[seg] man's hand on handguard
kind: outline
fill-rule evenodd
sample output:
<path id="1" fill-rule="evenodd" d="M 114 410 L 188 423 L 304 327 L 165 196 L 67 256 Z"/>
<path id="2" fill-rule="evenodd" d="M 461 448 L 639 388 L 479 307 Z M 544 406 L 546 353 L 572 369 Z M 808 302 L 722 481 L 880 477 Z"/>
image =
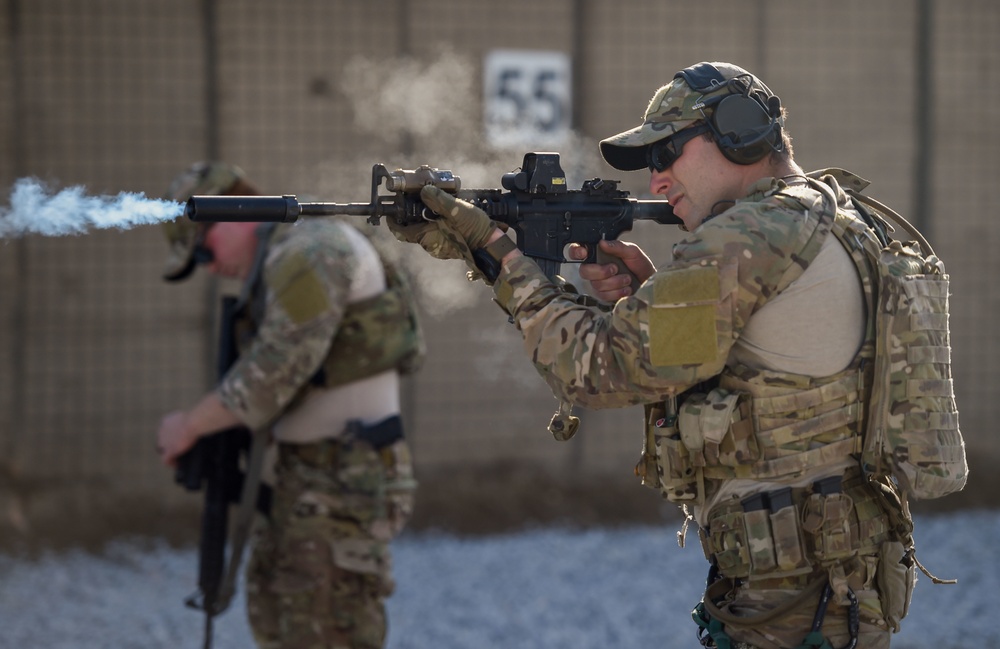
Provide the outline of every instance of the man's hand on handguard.
<path id="1" fill-rule="evenodd" d="M 468 259 L 471 263 L 471 251 L 483 246 L 489 238 L 496 226 L 483 211 L 466 202 L 462 201 L 432 185 L 426 185 L 421 192 L 421 199 L 427 207 L 442 218 L 411 225 L 402 226 L 389 219 L 387 224 L 397 239 L 419 245 L 435 258 L 444 259 Z"/>
<path id="2" fill-rule="evenodd" d="M 603 301 L 612 302 L 632 294 L 631 286 L 633 279 L 628 271 L 635 275 L 641 283 L 653 275 L 655 267 L 639 246 L 633 243 L 614 240 L 601 240 L 598 245 L 605 257 L 613 257 L 619 259 L 621 263 L 585 263 L 580 265 L 579 274 L 582 279 L 590 282 L 592 295 Z M 571 243 L 568 253 L 570 258 L 583 261 L 587 256 L 586 247 Z"/>
<path id="3" fill-rule="evenodd" d="M 441 259 L 464 259 L 470 270 L 470 279 L 484 279 L 488 285 L 492 283 L 476 265 L 473 252 L 504 236 L 504 232 L 487 215 L 483 210 L 432 185 L 427 185 L 421 189 L 421 199 L 426 207 L 440 217 L 426 222 L 409 226 L 399 226 L 390 221 L 387 223 L 397 239 L 418 244 L 434 257 Z M 518 253 L 516 249 L 504 257 Z"/>
<path id="4" fill-rule="evenodd" d="M 421 199 L 427 208 L 441 218 L 407 226 L 400 226 L 389 220 L 387 224 L 397 239 L 419 245 L 435 258 L 444 259 L 464 259 L 472 272 L 470 278 L 475 279 L 484 277 L 476 265 L 472 253 L 505 234 L 482 210 L 432 185 L 427 185 L 421 189 Z"/>
<path id="5" fill-rule="evenodd" d="M 420 223 L 408 225 L 400 225 L 391 219 L 387 219 L 386 223 L 390 230 L 398 240 L 411 243 L 418 244 L 433 256 L 439 259 L 465 259 L 464 251 L 467 247 L 463 240 L 459 246 L 440 226 L 438 221 L 425 221 Z"/>
<path id="6" fill-rule="evenodd" d="M 466 201 L 461 200 L 433 185 L 425 185 L 421 190 L 421 199 L 427 207 L 440 216 L 460 234 L 470 249 L 474 250 L 484 247 L 488 242 L 491 236 L 497 228 L 497 224 L 488 217 L 485 212 Z"/>

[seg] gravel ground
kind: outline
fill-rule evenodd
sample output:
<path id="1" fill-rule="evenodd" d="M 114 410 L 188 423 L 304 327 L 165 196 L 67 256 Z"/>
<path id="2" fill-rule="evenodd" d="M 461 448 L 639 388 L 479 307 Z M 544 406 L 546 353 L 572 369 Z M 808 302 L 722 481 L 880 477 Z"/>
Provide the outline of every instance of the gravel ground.
<path id="1" fill-rule="evenodd" d="M 395 649 L 534 649 L 605 649 L 621 647 L 699 648 L 688 612 L 700 597 L 706 565 L 697 544 L 677 548 L 674 525 L 603 530 L 542 529 L 515 534 L 466 539 L 437 533 L 405 534 L 395 542 L 397 593 L 389 600 L 390 632 L 388 647 Z M 101 649 L 201 647 L 202 615 L 183 606 L 183 599 L 193 591 L 196 558 L 194 550 L 173 548 L 161 542 L 118 540 L 98 556 L 77 550 L 45 554 L 34 561 L 0 554 L 0 648 Z M 1000 579 L 996 541 L 1000 536 L 1000 512 L 970 512 L 917 518 L 918 559 L 934 574 L 959 579 L 959 585 L 934 585 L 921 575 L 904 629 L 893 641 L 893 649 L 949 649 L 999 646 L 1000 629 L 993 618 Z M 220 649 L 253 647 L 239 594 L 231 609 L 215 620 L 214 646 Z"/>

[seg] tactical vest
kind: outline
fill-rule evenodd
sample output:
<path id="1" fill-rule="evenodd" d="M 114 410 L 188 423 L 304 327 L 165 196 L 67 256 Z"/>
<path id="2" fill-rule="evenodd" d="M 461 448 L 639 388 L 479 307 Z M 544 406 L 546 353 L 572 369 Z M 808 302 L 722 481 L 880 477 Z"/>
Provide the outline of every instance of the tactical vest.
<path id="1" fill-rule="evenodd" d="M 404 273 L 379 253 L 386 280 L 386 291 L 367 299 L 347 306 L 327 356 L 310 382 L 311 386 L 330 388 L 360 380 L 394 368 L 404 375 L 418 371 L 424 357 L 425 346 L 414 296 Z M 249 341 L 264 316 L 266 292 L 259 267 L 248 279 L 249 296 L 244 313 L 249 335 L 240 336 L 245 341 Z M 258 251 L 259 259 L 264 260 L 272 242 L 283 235 L 290 224 L 279 225 L 263 236 Z"/>
<path id="2" fill-rule="evenodd" d="M 878 212 L 903 220 L 885 207 L 847 189 L 864 221 L 838 209 L 831 188 L 813 179 L 808 187 L 788 187 L 779 192 L 808 206 L 818 190 L 826 199 L 820 222 L 848 251 L 861 278 L 868 313 L 864 342 L 848 368 L 832 376 L 821 378 L 727 366 L 713 385 L 685 393 L 680 399 L 647 406 L 644 453 L 637 470 L 646 485 L 658 485 L 666 499 L 681 504 L 703 505 L 727 479 L 791 482 L 811 468 L 857 461 L 846 473 L 803 488 L 781 488 L 715 504 L 700 535 L 704 551 L 723 576 L 774 584 L 858 557 L 882 556 L 879 580 L 894 580 L 879 589 L 894 594 L 884 606 L 886 619 L 895 627 L 906 613 L 912 581 L 912 556 L 912 521 L 906 503 L 906 492 L 918 497 L 935 497 L 962 488 L 967 471 L 951 385 L 947 316 L 947 276 L 937 257 L 925 257 L 917 243 L 882 243 L 875 233 L 886 228 Z M 868 185 L 849 173 L 831 169 L 842 187 Z M 815 240 L 797 255 L 811 264 L 823 242 Z M 878 206 L 875 216 L 864 205 Z M 827 171 L 810 175 L 817 180 Z"/>
<path id="3" fill-rule="evenodd" d="M 666 498 L 679 504 L 703 505 L 716 491 L 721 481 L 733 479 L 793 480 L 811 468 L 834 464 L 862 451 L 861 435 L 866 389 L 870 384 L 874 351 L 874 327 L 868 322 L 863 345 L 847 368 L 834 375 L 820 378 L 728 365 L 712 384 L 693 388 L 678 398 L 679 408 L 668 402 L 647 406 L 646 446 L 655 449 L 658 483 Z M 795 257 L 811 263 L 830 234 L 841 237 L 837 224 L 848 218 L 826 208 L 818 217 L 817 233 Z M 809 192 L 799 201 L 806 210 L 814 201 L 814 190 L 786 188 L 780 192 L 795 201 L 797 192 Z M 783 278 L 778 293 L 799 278 L 805 264 L 797 264 Z M 867 266 L 861 269 L 867 304 L 873 303 Z"/>
<path id="4" fill-rule="evenodd" d="M 342 385 L 395 368 L 404 375 L 416 372 L 422 363 L 426 350 L 413 293 L 405 276 L 394 266 L 381 257 L 387 285 L 383 293 L 349 306 L 341 322 L 329 354 L 322 365 L 322 375 L 316 382 L 324 387 Z"/>

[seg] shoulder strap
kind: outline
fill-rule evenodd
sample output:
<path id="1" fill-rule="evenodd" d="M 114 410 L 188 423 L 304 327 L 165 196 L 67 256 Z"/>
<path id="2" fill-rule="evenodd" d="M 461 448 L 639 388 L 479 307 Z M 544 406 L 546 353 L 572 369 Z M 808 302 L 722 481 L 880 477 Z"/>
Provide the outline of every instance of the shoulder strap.
<path id="1" fill-rule="evenodd" d="M 836 214 L 837 203 L 829 189 L 825 192 L 810 183 L 808 188 L 819 192 L 823 197 L 822 206 L 817 209 L 814 198 L 801 195 L 802 188 L 789 187 L 778 191 L 774 194 L 783 196 L 799 202 L 802 206 L 816 217 L 816 224 L 801 248 L 794 255 L 794 263 L 789 266 L 776 287 L 776 294 L 784 290 L 802 275 L 805 270 L 816 258 L 832 230 Z"/>
<path id="2" fill-rule="evenodd" d="M 218 598 L 223 608 L 227 606 L 234 595 L 243 553 L 250 535 L 255 513 L 258 509 L 258 493 L 262 486 L 263 461 L 270 432 L 266 427 L 251 431 L 250 451 L 244 478 L 239 505 L 234 516 L 229 559 L 223 581 L 220 586 Z"/>
<path id="3" fill-rule="evenodd" d="M 250 272 L 242 286 L 237 305 L 237 309 L 244 307 L 250 300 L 259 282 L 272 237 L 277 228 L 277 223 L 262 223 L 256 230 L 259 242 Z"/>
<path id="4" fill-rule="evenodd" d="M 926 255 L 935 255 L 929 243 L 917 228 L 896 212 L 881 202 L 862 193 L 871 183 L 852 172 L 839 168 L 828 168 L 810 172 L 805 175 L 811 181 L 810 185 L 815 186 L 816 182 L 823 176 L 831 176 L 837 183 L 854 201 L 856 207 L 860 203 L 874 210 L 883 219 L 887 218 L 897 223 L 911 235 L 920 245 Z M 869 222 L 866 217 L 871 216 L 866 209 L 859 210 L 870 227 L 880 234 L 879 239 L 884 245 L 888 245 L 888 239 L 885 230 L 891 228 L 882 220 L 875 223 Z"/>
<path id="5" fill-rule="evenodd" d="M 865 205 L 874 209 L 897 223 L 911 235 L 920 245 L 925 254 L 936 256 L 930 244 L 917 228 L 896 212 L 884 204 L 877 200 L 851 189 L 846 189 L 846 191 L 851 198 Z"/>

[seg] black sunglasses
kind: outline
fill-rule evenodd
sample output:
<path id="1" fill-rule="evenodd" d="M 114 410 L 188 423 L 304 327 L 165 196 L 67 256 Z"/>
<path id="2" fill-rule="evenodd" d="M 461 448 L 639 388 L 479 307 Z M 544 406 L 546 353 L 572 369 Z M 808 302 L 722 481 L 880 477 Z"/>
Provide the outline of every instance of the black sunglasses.
<path id="1" fill-rule="evenodd" d="M 672 166 L 682 153 L 684 145 L 690 140 L 702 134 L 710 132 L 710 128 L 706 123 L 685 129 L 670 137 L 656 142 L 649 146 L 647 150 L 647 166 L 651 172 L 662 172 Z"/>

